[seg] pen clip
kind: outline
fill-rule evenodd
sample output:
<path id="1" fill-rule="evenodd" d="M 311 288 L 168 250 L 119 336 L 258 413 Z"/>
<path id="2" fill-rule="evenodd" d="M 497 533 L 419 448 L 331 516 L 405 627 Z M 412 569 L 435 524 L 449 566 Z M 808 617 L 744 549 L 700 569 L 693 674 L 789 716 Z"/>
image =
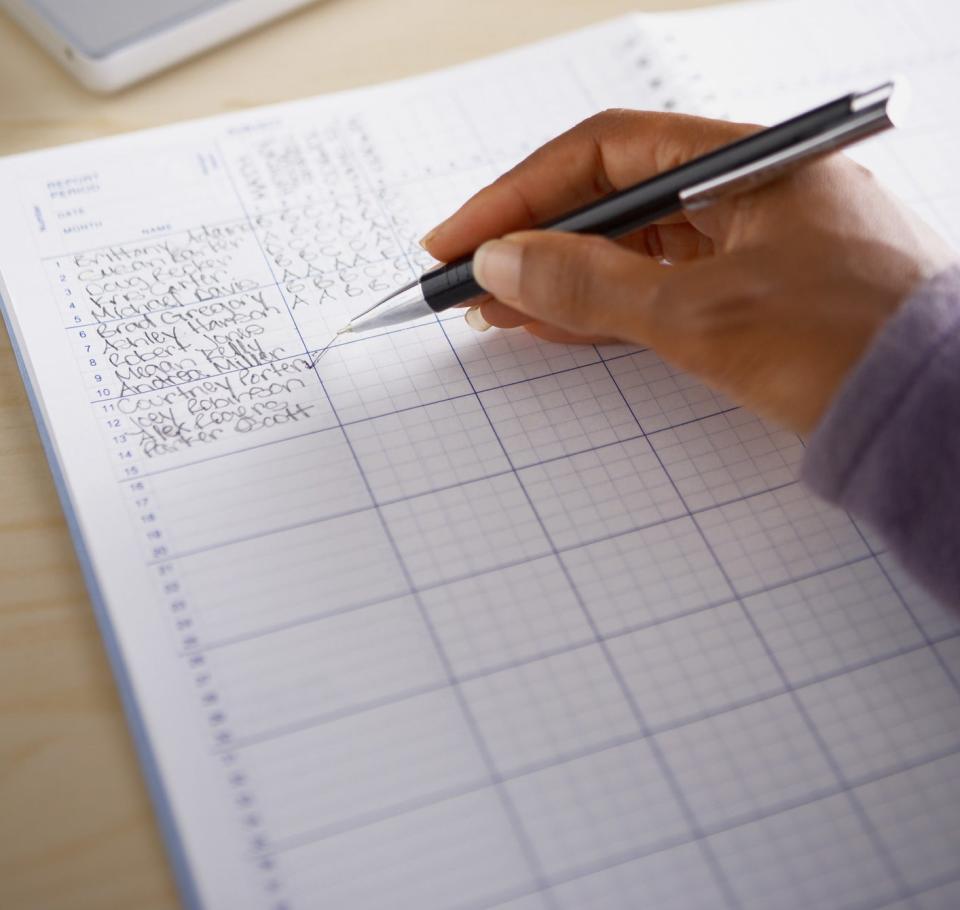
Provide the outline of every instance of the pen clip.
<path id="1" fill-rule="evenodd" d="M 853 96 L 851 100 L 849 120 L 818 135 L 794 144 L 722 175 L 706 180 L 680 191 L 679 197 L 683 210 L 698 211 L 711 205 L 720 199 L 751 190 L 768 183 L 804 162 L 840 149 L 857 141 L 895 126 L 889 106 L 896 86 L 892 81 L 873 90 Z"/>

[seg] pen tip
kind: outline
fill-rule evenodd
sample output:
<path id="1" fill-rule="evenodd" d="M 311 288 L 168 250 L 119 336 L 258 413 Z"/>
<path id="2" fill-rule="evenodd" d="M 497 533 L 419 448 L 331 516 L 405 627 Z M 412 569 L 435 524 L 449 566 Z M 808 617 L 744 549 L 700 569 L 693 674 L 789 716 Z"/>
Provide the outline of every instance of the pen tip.
<path id="1" fill-rule="evenodd" d="M 348 324 L 341 328 L 336 332 L 336 337 L 344 334 L 353 333 L 353 328 L 352 323 L 348 323 Z"/>

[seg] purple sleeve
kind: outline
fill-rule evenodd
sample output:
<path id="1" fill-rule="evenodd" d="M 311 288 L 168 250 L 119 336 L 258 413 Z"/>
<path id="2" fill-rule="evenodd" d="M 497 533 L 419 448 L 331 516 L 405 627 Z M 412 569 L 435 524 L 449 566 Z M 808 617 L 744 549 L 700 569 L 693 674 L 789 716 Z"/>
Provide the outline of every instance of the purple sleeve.
<path id="1" fill-rule="evenodd" d="M 871 347 L 846 381 L 809 442 L 801 476 L 814 491 L 872 525 L 909 571 L 943 602 L 960 607 L 960 263 L 921 286 L 879 332 Z"/>

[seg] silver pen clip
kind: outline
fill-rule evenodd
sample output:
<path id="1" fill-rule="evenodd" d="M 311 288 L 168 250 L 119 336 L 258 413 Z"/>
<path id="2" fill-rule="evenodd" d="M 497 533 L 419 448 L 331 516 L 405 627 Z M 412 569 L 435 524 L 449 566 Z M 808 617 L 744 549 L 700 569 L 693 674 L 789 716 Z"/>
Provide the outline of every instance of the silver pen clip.
<path id="1" fill-rule="evenodd" d="M 702 182 L 682 190 L 679 195 L 683 210 L 696 211 L 707 207 L 720 199 L 754 189 L 775 179 L 802 162 L 837 150 L 873 134 L 878 133 L 895 126 L 903 107 L 902 92 L 894 81 L 890 81 L 876 88 L 853 97 L 850 106 L 851 116 L 845 123 L 808 140 L 802 141 L 722 175 Z M 897 105 L 893 103 L 895 90 L 898 94 Z"/>

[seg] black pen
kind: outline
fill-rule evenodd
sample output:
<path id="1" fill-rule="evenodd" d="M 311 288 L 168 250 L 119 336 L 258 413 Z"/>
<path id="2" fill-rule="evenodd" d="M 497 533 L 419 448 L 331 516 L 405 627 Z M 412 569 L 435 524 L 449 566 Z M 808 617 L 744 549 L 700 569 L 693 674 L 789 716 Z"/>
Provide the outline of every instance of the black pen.
<path id="1" fill-rule="evenodd" d="M 866 92 L 850 94 L 718 149 L 633 186 L 614 193 L 538 228 L 616 238 L 681 210 L 692 211 L 708 206 L 718 199 L 760 187 L 801 164 L 896 125 L 891 110 L 895 86 L 892 81 Z M 400 324 L 445 310 L 484 293 L 473 277 L 472 254 L 432 270 L 394 292 L 353 319 L 338 334 L 364 332 Z"/>

